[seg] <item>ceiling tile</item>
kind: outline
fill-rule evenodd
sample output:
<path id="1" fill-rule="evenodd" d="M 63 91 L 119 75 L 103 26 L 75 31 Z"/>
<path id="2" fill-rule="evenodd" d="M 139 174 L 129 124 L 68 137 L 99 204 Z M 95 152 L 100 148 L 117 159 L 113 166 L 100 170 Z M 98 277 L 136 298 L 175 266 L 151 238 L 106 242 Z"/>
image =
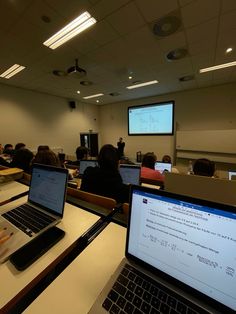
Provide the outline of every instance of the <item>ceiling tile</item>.
<path id="1" fill-rule="evenodd" d="M 135 2 L 143 15 L 147 22 L 151 22 L 160 18 L 164 16 L 177 9 L 178 8 L 178 4 L 177 0 L 150 0 L 146 1 L 140 0 L 135 0 Z"/>
<path id="2" fill-rule="evenodd" d="M 188 28 L 189 27 L 200 24 L 201 23 L 216 17 L 218 16 L 220 8 L 220 0 L 197 0 L 193 2 L 192 2 L 181 9 L 183 22 L 184 26 Z"/>

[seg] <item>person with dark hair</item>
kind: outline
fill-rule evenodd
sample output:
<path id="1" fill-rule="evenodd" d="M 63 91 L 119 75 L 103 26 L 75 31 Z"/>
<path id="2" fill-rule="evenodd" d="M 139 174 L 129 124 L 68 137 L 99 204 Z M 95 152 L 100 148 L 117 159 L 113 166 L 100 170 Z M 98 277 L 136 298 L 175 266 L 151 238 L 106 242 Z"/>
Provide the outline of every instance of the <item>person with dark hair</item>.
<path id="1" fill-rule="evenodd" d="M 20 148 L 22 149 L 17 150 L 13 156 L 12 162 L 8 165 L 11 167 L 16 167 L 24 170 L 25 172 L 30 173 L 31 163 L 33 159 L 34 156 L 32 152 L 29 150 L 25 148 Z"/>
<path id="2" fill-rule="evenodd" d="M 119 157 L 120 160 L 124 155 L 124 152 L 125 142 L 124 142 L 122 137 L 120 137 L 118 143 L 117 141 L 117 145 Z"/>
<path id="3" fill-rule="evenodd" d="M 54 166 L 59 167 L 61 167 L 61 163 L 58 157 L 52 150 L 48 149 L 42 149 L 38 151 L 34 158 L 33 163 L 37 163 L 41 164 Z"/>
<path id="4" fill-rule="evenodd" d="M 39 145 L 37 149 L 37 152 L 41 151 L 48 150 L 50 149 L 48 145 Z"/>
<path id="5" fill-rule="evenodd" d="M 27 146 L 23 143 L 17 143 L 15 146 L 15 151 L 26 147 Z"/>
<path id="6" fill-rule="evenodd" d="M 164 155 L 162 158 L 162 162 L 165 163 L 171 163 L 171 157 L 168 155 Z"/>
<path id="7" fill-rule="evenodd" d="M 129 202 L 129 186 L 124 184 L 123 184 L 121 176 L 118 169 L 119 165 L 119 157 L 117 149 L 111 144 L 105 144 L 101 149 L 99 153 L 98 160 L 98 167 L 88 167 L 84 172 L 82 180 L 80 189 L 84 191 L 108 197 L 115 199 L 119 203 Z"/>
<path id="8" fill-rule="evenodd" d="M 141 178 L 150 179 L 161 181 L 164 181 L 164 176 L 157 170 L 155 170 L 155 163 L 157 160 L 157 159 L 156 155 L 152 152 L 147 152 L 143 157 L 141 169 Z"/>
<path id="9" fill-rule="evenodd" d="M 196 160 L 193 167 L 193 171 L 194 175 L 206 176 L 210 177 L 214 176 L 215 170 L 215 164 L 214 162 L 209 160 L 210 159 L 202 158 Z"/>
<path id="10" fill-rule="evenodd" d="M 13 145 L 11 144 L 5 144 L 3 151 L 3 154 L 12 156 L 14 153 Z"/>

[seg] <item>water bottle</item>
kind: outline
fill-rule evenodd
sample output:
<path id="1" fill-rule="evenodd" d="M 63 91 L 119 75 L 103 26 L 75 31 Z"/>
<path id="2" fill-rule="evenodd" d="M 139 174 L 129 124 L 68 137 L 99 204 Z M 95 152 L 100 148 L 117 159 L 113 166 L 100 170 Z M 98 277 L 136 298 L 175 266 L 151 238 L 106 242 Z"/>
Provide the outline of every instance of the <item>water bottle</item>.
<path id="1" fill-rule="evenodd" d="M 188 171 L 187 173 L 189 174 L 193 174 L 193 167 L 192 160 L 189 160 Z"/>

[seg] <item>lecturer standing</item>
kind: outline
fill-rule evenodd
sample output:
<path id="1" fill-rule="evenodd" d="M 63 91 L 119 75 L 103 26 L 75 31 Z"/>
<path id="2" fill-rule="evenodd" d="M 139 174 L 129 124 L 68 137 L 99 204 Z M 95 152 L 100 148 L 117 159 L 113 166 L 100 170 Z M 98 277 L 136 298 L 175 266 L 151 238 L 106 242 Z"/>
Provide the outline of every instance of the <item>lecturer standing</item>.
<path id="1" fill-rule="evenodd" d="M 120 160 L 124 155 L 124 152 L 125 142 L 123 142 L 123 138 L 121 137 L 120 136 L 118 143 L 117 141 L 117 145 L 119 157 Z"/>

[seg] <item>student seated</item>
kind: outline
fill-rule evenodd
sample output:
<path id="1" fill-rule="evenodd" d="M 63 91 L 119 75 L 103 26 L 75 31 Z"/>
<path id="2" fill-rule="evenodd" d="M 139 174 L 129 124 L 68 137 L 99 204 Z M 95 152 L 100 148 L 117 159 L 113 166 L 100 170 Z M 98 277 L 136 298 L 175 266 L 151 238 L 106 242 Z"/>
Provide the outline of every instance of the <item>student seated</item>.
<path id="1" fill-rule="evenodd" d="M 37 152 L 41 151 L 48 150 L 50 149 L 48 145 L 39 145 L 37 149 Z"/>
<path id="2" fill-rule="evenodd" d="M 119 165 L 119 157 L 117 149 L 111 144 L 107 144 L 102 147 L 99 153 L 98 160 L 98 167 L 88 167 L 85 171 L 82 180 L 80 189 L 84 191 L 108 197 L 115 199 L 119 203 L 129 202 L 129 186 L 124 184 L 123 184 L 121 176 L 118 169 Z"/>
<path id="3" fill-rule="evenodd" d="M 162 158 L 162 162 L 164 163 L 168 163 L 172 164 L 171 156 L 167 155 L 164 155 Z M 172 166 L 171 168 L 171 172 L 175 173 L 179 173 L 179 170 L 175 167 Z"/>
<path id="4" fill-rule="evenodd" d="M 14 149 L 12 144 L 7 144 L 5 146 L 4 145 L 3 154 L 11 156 L 14 154 Z"/>
<path id="5" fill-rule="evenodd" d="M 203 176 L 213 177 L 215 172 L 215 164 L 214 162 L 209 160 L 205 158 L 201 158 L 196 160 L 193 166 L 193 171 L 194 175 L 198 175 Z"/>
<path id="6" fill-rule="evenodd" d="M 71 164 L 79 166 L 80 164 L 80 160 L 84 160 L 88 159 L 89 153 L 89 149 L 87 147 L 83 146 L 79 146 L 78 148 L 77 146 L 76 152 L 76 156 L 77 160 L 76 161 L 68 162 Z"/>
<path id="7" fill-rule="evenodd" d="M 141 169 L 141 178 L 151 179 L 160 181 L 164 181 L 164 177 L 159 171 L 154 169 L 155 167 L 155 163 L 157 160 L 157 158 L 155 154 L 150 152 L 147 152 L 143 157 Z"/>
<path id="8" fill-rule="evenodd" d="M 37 163 L 41 164 L 54 166 L 59 167 L 61 167 L 61 165 L 60 161 L 58 157 L 54 152 L 49 149 L 40 149 L 35 156 L 33 163 Z"/>
<path id="9" fill-rule="evenodd" d="M 27 146 L 23 143 L 17 143 L 15 146 L 15 151 L 16 151 L 20 149 L 24 148 Z"/>
<path id="10" fill-rule="evenodd" d="M 11 167 L 16 167 L 22 169 L 27 173 L 30 173 L 31 163 L 33 159 L 34 156 L 32 152 L 29 150 L 25 148 L 20 148 L 22 149 L 17 150 L 13 156 L 12 161 L 9 165 Z"/>

